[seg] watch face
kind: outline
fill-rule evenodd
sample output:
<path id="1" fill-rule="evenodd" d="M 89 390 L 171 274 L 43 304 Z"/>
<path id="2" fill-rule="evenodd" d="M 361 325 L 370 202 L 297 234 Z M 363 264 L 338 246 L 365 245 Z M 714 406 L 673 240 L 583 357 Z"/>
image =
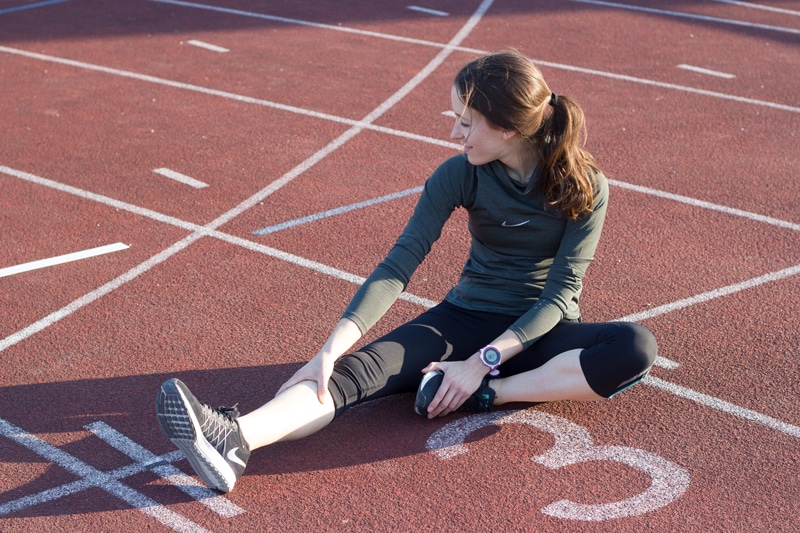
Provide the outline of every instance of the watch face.
<path id="1" fill-rule="evenodd" d="M 495 348 L 491 347 L 483 350 L 483 359 L 486 364 L 492 366 L 498 365 L 500 363 L 501 355 L 499 351 Z"/>

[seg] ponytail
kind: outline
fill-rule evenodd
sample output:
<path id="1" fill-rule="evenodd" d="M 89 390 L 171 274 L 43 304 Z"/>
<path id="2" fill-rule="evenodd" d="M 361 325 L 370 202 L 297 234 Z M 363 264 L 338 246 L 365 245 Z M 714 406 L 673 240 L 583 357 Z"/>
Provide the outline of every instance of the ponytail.
<path id="1" fill-rule="evenodd" d="M 568 97 L 551 93 L 549 104 L 552 109 L 549 117 L 545 119 L 537 136 L 540 142 L 542 160 L 541 183 L 542 191 L 549 205 L 557 209 L 569 219 L 576 219 L 591 212 L 593 208 L 595 183 L 595 174 L 599 172 L 593 157 L 581 147 L 586 132 L 584 113 L 575 101 Z"/>

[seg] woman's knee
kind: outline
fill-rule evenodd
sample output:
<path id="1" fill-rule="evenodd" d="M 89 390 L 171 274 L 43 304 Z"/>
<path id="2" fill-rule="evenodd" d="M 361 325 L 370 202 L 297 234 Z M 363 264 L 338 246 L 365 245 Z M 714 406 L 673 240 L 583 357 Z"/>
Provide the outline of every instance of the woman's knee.
<path id="1" fill-rule="evenodd" d="M 655 362 L 658 350 L 658 346 L 655 337 L 649 329 L 639 324 L 634 323 L 620 322 L 618 324 L 622 331 L 621 337 L 621 341 L 624 345 L 620 351 L 628 357 L 629 361 L 628 366 L 633 369 L 639 369 L 640 372 L 645 372 L 651 368 Z"/>

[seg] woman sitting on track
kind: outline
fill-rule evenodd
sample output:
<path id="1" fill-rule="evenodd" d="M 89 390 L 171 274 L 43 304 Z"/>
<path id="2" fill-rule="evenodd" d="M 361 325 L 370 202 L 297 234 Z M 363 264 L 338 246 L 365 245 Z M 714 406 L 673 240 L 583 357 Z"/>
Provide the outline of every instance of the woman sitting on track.
<path id="1" fill-rule="evenodd" d="M 281 386 L 275 398 L 243 417 L 235 408 L 213 409 L 199 402 L 182 382 L 172 378 L 162 385 L 157 398 L 158 421 L 169 438 L 185 453 L 196 472 L 210 486 L 227 493 L 241 475 L 252 450 L 277 442 L 300 438 L 316 432 L 355 404 L 397 393 L 417 391 L 415 410 L 431 419 L 461 409 L 486 411 L 509 402 L 607 399 L 642 379 L 656 360 L 657 342 L 647 328 L 631 323 L 581 323 L 578 303 L 584 275 L 595 251 L 607 209 L 607 182 L 579 141 L 585 127 L 582 109 L 570 98 L 552 93 L 539 71 L 527 58 L 511 50 L 480 57 L 462 67 L 451 90 L 452 109 L 457 118 L 450 136 L 464 145 L 464 153 L 445 161 L 428 180 L 412 216 L 393 248 L 359 289 L 322 349 Z M 433 245 L 452 212 L 460 206 L 468 211 L 472 244 L 460 280 L 439 305 L 356 352 L 342 355 L 389 309 Z"/>

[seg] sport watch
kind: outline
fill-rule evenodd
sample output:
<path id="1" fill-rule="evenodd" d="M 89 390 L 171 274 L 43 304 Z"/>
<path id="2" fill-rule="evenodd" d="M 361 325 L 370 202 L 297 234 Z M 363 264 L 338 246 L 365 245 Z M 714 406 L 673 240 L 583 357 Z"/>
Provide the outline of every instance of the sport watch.
<path id="1" fill-rule="evenodd" d="M 481 360 L 484 365 L 490 368 L 489 375 L 494 377 L 499 375 L 499 371 L 497 368 L 501 362 L 501 352 L 495 347 L 490 345 L 483 348 L 478 352 Z"/>

